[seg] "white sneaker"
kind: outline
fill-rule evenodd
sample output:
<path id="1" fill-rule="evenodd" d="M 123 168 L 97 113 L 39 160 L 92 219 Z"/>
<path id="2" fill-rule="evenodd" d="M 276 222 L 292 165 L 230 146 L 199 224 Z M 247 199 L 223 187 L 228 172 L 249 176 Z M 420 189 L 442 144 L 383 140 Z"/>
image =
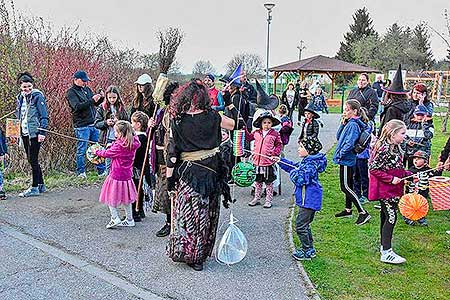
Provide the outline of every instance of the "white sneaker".
<path id="1" fill-rule="evenodd" d="M 87 176 L 85 172 L 81 173 L 76 177 L 82 179 L 87 179 Z"/>
<path id="2" fill-rule="evenodd" d="M 402 257 L 397 254 L 391 249 L 390 249 L 382 252 L 380 260 L 382 262 L 392 264 L 401 264 L 407 261 L 406 260 L 406 259 Z"/>
<path id="3" fill-rule="evenodd" d="M 110 222 L 106 225 L 106 228 L 109 229 L 117 226 L 121 223 L 121 219 L 120 218 L 116 218 L 116 219 L 111 218 Z"/>
<path id="4" fill-rule="evenodd" d="M 116 226 L 123 227 L 134 227 L 135 225 L 135 221 L 133 220 L 128 220 L 125 218 L 121 223 Z"/>

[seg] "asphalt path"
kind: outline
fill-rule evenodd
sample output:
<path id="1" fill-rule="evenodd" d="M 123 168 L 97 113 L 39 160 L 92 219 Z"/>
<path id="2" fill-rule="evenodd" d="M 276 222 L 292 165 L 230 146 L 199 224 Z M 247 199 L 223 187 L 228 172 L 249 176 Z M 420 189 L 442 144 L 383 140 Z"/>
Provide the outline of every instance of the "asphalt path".
<path id="1" fill-rule="evenodd" d="M 233 206 L 233 213 L 239 221 L 237 225 L 245 234 L 249 246 L 247 255 L 243 261 L 231 267 L 217 263 L 213 257 L 208 260 L 203 272 L 196 272 L 184 264 L 172 262 L 165 254 L 167 238 L 156 238 L 155 233 L 163 224 L 165 216 L 149 212 L 144 221 L 132 228 L 104 229 L 109 220 L 109 210 L 98 202 L 100 186 L 53 190 L 39 197 L 23 199 L 13 195 L 6 201 L 0 201 L 0 298 L 5 299 L 192 299 L 308 299 L 312 291 L 307 288 L 300 275 L 297 264 L 292 260 L 289 239 L 286 233 L 293 189 L 288 177 L 282 174 L 282 194 L 274 197 L 273 208 L 248 207 L 247 202 L 251 200 L 250 189 L 236 188 L 235 195 L 238 201 Z M 335 134 L 340 116 L 331 114 L 321 117 L 325 125 L 319 134 L 325 151 L 329 150 L 335 142 Z M 285 151 L 287 158 L 296 160 L 298 128 L 297 126 Z M 222 236 L 231 210 L 222 209 L 218 240 Z"/>

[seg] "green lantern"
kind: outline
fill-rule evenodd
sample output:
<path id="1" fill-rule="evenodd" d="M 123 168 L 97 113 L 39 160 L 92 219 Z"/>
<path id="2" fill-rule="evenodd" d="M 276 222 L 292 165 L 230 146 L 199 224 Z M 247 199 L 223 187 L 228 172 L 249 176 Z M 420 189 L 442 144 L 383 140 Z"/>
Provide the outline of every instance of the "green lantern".
<path id="1" fill-rule="evenodd" d="M 256 178 L 256 174 L 255 169 L 252 163 L 248 162 L 239 162 L 233 167 L 232 172 L 232 177 L 234 181 L 238 186 L 243 187 L 248 187 L 252 185 Z"/>
<path id="2" fill-rule="evenodd" d="M 87 148 L 86 156 L 90 162 L 97 165 L 98 164 L 105 162 L 105 159 L 96 155 L 95 156 L 95 151 L 98 150 L 104 150 L 104 146 L 103 148 L 100 144 L 94 144 Z"/>

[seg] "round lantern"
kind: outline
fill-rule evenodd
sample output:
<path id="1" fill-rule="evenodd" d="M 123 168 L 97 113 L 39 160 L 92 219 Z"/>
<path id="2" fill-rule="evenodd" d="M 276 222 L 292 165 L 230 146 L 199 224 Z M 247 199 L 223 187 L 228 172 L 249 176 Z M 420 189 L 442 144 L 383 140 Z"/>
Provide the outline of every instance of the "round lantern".
<path id="1" fill-rule="evenodd" d="M 415 193 L 405 194 L 405 195 L 401 197 L 399 204 L 399 209 L 402 215 L 407 218 L 411 220 L 416 221 L 426 216 L 428 212 L 429 207 L 427 199 L 421 195 Z"/>
<path id="2" fill-rule="evenodd" d="M 100 144 L 94 144 L 89 147 L 88 148 L 86 154 L 87 159 L 92 163 L 97 165 L 98 164 L 102 163 L 106 160 L 102 157 L 100 157 L 94 154 L 98 150 L 104 150 L 104 146 L 103 148 Z"/>
<path id="3" fill-rule="evenodd" d="M 248 162 L 238 162 L 233 168 L 231 173 L 233 179 L 236 184 L 237 185 L 241 187 L 247 187 L 251 185 L 252 185 L 256 178 L 256 174 L 255 169 L 252 163 Z"/>

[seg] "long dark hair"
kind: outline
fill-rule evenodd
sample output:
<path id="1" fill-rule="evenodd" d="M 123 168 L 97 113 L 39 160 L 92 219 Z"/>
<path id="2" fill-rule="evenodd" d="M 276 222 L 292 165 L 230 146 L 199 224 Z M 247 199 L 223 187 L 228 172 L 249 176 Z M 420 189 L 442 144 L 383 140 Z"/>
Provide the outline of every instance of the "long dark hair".
<path id="1" fill-rule="evenodd" d="M 179 83 L 177 82 L 170 82 L 167 86 L 163 94 L 163 98 L 165 106 L 170 104 L 170 100 L 172 96 L 172 95 L 179 86 Z"/>
<path id="2" fill-rule="evenodd" d="M 211 103 L 208 91 L 206 87 L 200 79 L 195 78 L 190 81 L 179 88 L 174 96 L 172 97 L 170 107 L 172 116 L 178 116 L 188 111 L 192 108 L 203 110 L 211 110 Z"/>
<path id="3" fill-rule="evenodd" d="M 117 99 L 115 105 L 117 108 L 117 112 L 120 112 L 124 110 L 125 109 L 124 104 L 120 95 L 119 88 L 115 86 L 112 85 L 108 87 L 105 93 L 105 99 L 103 103 L 102 102 L 102 106 L 105 111 L 109 111 L 111 106 L 107 98 L 108 94 L 109 93 L 113 93 L 117 95 Z"/>
<path id="4" fill-rule="evenodd" d="M 133 100 L 132 105 L 135 109 L 143 108 L 144 109 L 152 110 L 155 105 L 153 101 L 152 92 L 153 94 L 154 89 L 152 84 L 147 82 L 144 86 L 144 90 L 143 94 L 139 92 L 139 88 L 137 84 L 136 86 L 136 90 L 135 97 Z"/>

